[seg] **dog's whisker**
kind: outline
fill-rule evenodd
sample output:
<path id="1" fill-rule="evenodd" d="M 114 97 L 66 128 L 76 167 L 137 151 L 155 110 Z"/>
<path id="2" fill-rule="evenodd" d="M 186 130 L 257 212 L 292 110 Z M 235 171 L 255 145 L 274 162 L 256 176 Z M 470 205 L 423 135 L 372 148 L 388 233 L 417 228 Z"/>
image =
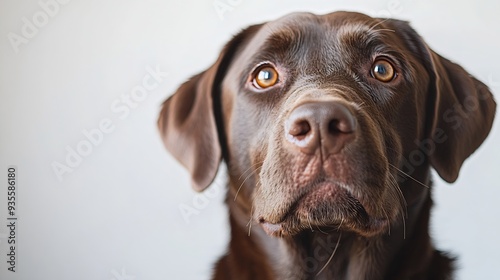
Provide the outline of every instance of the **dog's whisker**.
<path id="1" fill-rule="evenodd" d="M 430 187 L 419 181 L 407 173 L 403 171 L 395 166 L 389 163 L 388 164 L 392 167 L 393 167 L 399 172 L 405 176 L 413 180 L 423 186 L 427 188 L 431 188 Z M 391 150 L 395 152 L 400 156 L 402 156 L 402 154 L 398 151 L 390 147 L 386 147 L 386 148 Z"/>
<path id="2" fill-rule="evenodd" d="M 404 216 L 407 217 L 407 212 L 408 214 L 407 207 L 407 203 L 403 193 L 397 181 L 394 176 L 390 173 L 389 174 L 389 182 L 391 186 L 395 189 L 396 189 L 400 203 L 401 212 L 403 212 Z"/>
<path id="3" fill-rule="evenodd" d="M 401 215 L 403 224 L 403 238 L 406 239 L 406 218 L 408 214 L 407 203 L 405 198 L 394 176 L 390 173 L 389 174 L 389 183 L 392 188 L 396 189 L 397 195 L 398 193 L 399 203 L 399 214 Z"/>
<path id="4" fill-rule="evenodd" d="M 328 234 L 320 229 L 322 228 L 319 227 L 319 225 L 316 225 L 317 230 L 322 233 L 326 235 Z M 325 225 L 323 222 L 323 227 Z"/>
<path id="5" fill-rule="evenodd" d="M 382 213 L 383 211 L 384 215 L 388 221 L 390 220 L 388 215 L 385 209 L 386 208 L 382 208 Z M 389 223 L 388 234 L 390 237 L 391 233 L 391 223 Z"/>
<path id="6" fill-rule="evenodd" d="M 260 164 L 263 164 L 264 161 L 259 161 L 261 162 L 257 162 L 253 164 L 249 167 L 243 172 L 242 173 L 238 178 L 238 182 L 243 176 L 246 176 L 246 173 L 250 171 L 252 171 L 253 168 Z"/>
<path id="7" fill-rule="evenodd" d="M 342 226 L 344 221 L 344 217 L 341 217 L 341 221 L 338 227 L 337 226 L 337 230 L 340 230 Z"/>
<path id="8" fill-rule="evenodd" d="M 340 243 L 341 237 L 342 237 L 342 233 L 340 233 L 336 244 L 334 249 L 327 262 L 326 263 L 316 275 L 317 276 L 322 272 L 323 272 L 325 268 L 326 268 L 333 258 L 337 250 Z"/>
<path id="9" fill-rule="evenodd" d="M 250 173 L 244 180 L 240 185 L 238 188 L 233 201 L 236 201 L 238 195 L 245 182 L 253 175 L 257 172 L 259 168 L 262 168 L 260 167 L 256 168 L 258 169 L 253 170 Z"/>
<path id="10" fill-rule="evenodd" d="M 251 236 L 251 232 L 253 217 L 253 206 L 254 208 L 253 204 L 252 204 L 250 212 L 250 218 L 248 223 L 247 224 L 248 229 L 249 227 L 248 231 L 248 235 L 249 237 Z"/>
<path id="11" fill-rule="evenodd" d="M 396 169 L 398 171 L 402 174 L 413 180 L 419 184 L 429 189 L 430 189 L 430 187 L 419 181 L 413 177 L 401 170 L 395 166 L 389 163 L 389 165 Z"/>
<path id="12" fill-rule="evenodd" d="M 402 216 L 403 226 L 403 238 L 405 241 L 406 237 L 406 220 L 404 216 Z"/>

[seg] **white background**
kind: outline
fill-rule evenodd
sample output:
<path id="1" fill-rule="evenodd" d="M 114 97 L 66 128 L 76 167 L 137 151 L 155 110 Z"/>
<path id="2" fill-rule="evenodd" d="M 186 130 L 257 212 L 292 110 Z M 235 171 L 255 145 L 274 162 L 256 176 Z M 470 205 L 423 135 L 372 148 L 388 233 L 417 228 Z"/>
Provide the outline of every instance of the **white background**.
<path id="1" fill-rule="evenodd" d="M 37 1 L 0 0 L 0 261 L 0 279 L 7 279 L 208 279 L 212 264 L 223 252 L 229 235 L 221 190 L 186 223 L 179 211 L 179 205 L 197 206 L 192 202 L 202 198 L 189 188 L 188 174 L 164 149 L 156 129 L 156 120 L 162 101 L 190 76 L 208 67 L 216 58 L 222 45 L 245 26 L 276 18 L 293 11 L 324 13 L 336 10 L 354 10 L 377 16 L 391 16 L 409 21 L 435 51 L 463 65 L 468 71 L 488 84 L 500 101 L 500 31 L 500 1 L 417 1 L 405 0 L 357 1 L 270 1 L 230 0 L 235 6 L 220 17 L 214 8 L 213 1 L 117 0 L 73 0 L 59 8 L 36 32 L 15 50 L 9 39 L 11 32 L 21 36 L 25 18 L 30 22 L 43 10 Z M 486 142 L 464 165 L 458 181 L 452 185 L 446 184 L 436 174 L 434 193 L 436 204 L 433 215 L 432 230 L 438 247 L 459 255 L 458 279 L 492 279 L 499 274 L 500 248 L 500 202 L 500 122 L 498 119 Z M 7 272 L 6 253 L 6 168 L 12 164 L 18 166 L 18 185 L 17 272 Z M 51 166 L 55 161 L 65 165 L 68 147 L 75 149 L 85 138 L 81 131 L 97 129 L 102 119 L 110 119 L 114 127 L 71 172 L 65 173 L 59 181 Z M 170 73 L 126 117 L 109 109 L 112 104 L 141 84 L 149 66 Z M 222 187 L 225 179 L 220 175 L 216 183 Z"/>

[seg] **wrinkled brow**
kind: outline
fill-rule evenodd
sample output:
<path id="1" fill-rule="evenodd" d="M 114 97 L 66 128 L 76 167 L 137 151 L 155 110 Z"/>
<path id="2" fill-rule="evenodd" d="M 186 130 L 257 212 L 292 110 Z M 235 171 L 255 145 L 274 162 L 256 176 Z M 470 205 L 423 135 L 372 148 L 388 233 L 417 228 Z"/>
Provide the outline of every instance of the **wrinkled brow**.
<path id="1" fill-rule="evenodd" d="M 270 57 L 283 56 L 289 54 L 298 54 L 299 51 L 304 48 L 304 44 L 307 38 L 312 36 L 309 32 L 305 32 L 298 28 L 288 27 L 281 27 L 281 28 L 271 33 L 262 46 L 262 48 L 259 52 L 259 56 L 266 57 Z"/>
<path id="2" fill-rule="evenodd" d="M 386 52 L 391 47 L 387 45 L 384 39 L 389 35 L 395 31 L 391 29 L 387 29 L 379 28 L 379 23 L 373 23 L 369 25 L 365 23 L 354 23 L 352 24 L 347 24 L 340 26 L 337 30 L 337 36 L 338 40 L 341 45 L 349 46 L 354 48 L 358 48 L 367 49 L 374 51 Z"/>

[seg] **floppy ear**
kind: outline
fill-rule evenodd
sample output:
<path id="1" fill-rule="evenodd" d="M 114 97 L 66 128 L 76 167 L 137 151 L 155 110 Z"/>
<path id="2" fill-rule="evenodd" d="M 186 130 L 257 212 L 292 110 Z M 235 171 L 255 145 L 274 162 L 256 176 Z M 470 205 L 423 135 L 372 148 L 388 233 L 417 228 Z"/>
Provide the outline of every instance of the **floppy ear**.
<path id="1" fill-rule="evenodd" d="M 490 132 L 495 114 L 496 104 L 490 91 L 487 86 L 467 73 L 462 67 L 440 56 L 434 52 L 430 51 L 434 80 L 431 89 L 435 99 L 434 118 L 432 129 L 433 136 L 440 128 L 447 137 L 441 144 L 436 141 L 436 150 L 430 157 L 432 165 L 443 179 L 450 183 L 456 180 L 463 162 L 480 146 Z"/>
<path id="2" fill-rule="evenodd" d="M 407 22 L 392 20 L 392 24 L 396 25 L 396 32 L 402 32 L 404 38 L 416 56 L 420 58 L 430 77 L 430 81 L 427 98 L 426 113 L 428 120 L 427 137 L 434 140 L 435 150 L 430 155 L 430 161 L 433 167 L 444 180 L 451 183 L 457 179 L 462 164 L 482 143 L 489 133 L 495 116 L 496 104 L 488 87 L 473 77 L 460 66 L 440 56 L 429 48 Z"/>
<path id="3" fill-rule="evenodd" d="M 158 126 L 166 148 L 190 173 L 192 180 L 192 187 L 197 191 L 202 191 L 210 185 L 215 177 L 222 157 L 221 140 L 224 136 L 220 117 L 216 120 L 215 111 L 220 110 L 218 102 L 214 102 L 220 94 L 220 84 L 232 59 L 238 48 L 250 34 L 254 34 L 259 26 L 251 26 L 234 37 L 224 48 L 217 60 L 209 69 L 195 76 L 180 86 L 174 94 L 164 102 L 158 121 Z"/>
<path id="4" fill-rule="evenodd" d="M 190 173 L 192 178 L 192 187 L 197 191 L 202 191 L 212 182 L 217 172 L 221 156 L 221 151 L 218 138 L 216 125 L 213 113 L 211 91 L 212 85 L 216 70 L 216 65 L 206 71 L 193 77 L 179 88 L 174 95 L 167 99 L 164 103 L 158 121 L 159 129 L 166 148 Z"/>

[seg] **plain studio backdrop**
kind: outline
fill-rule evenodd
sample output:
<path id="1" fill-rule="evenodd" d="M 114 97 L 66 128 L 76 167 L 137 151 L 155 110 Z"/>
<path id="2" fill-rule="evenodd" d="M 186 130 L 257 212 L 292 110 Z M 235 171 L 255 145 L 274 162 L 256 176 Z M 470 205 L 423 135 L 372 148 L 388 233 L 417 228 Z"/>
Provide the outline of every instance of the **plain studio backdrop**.
<path id="1" fill-rule="evenodd" d="M 208 279 L 214 262 L 224 251 L 228 238 L 227 210 L 224 205 L 224 176 L 220 173 L 210 193 L 198 194 L 191 190 L 188 173 L 165 151 L 157 131 L 156 122 L 161 103 L 186 79 L 212 65 L 225 42 L 247 25 L 275 19 L 292 11 L 309 11 L 321 14 L 337 10 L 359 11 L 370 15 L 408 20 L 434 50 L 459 64 L 488 85 L 500 101 L 500 31 L 500 1 L 418 1 L 404 0 L 360 1 L 267 1 L 243 0 L 191 1 L 55 0 L 25 1 L 1 0 L 0 5 L 0 187 L 0 279 L 138 279 Z M 432 217 L 432 231 L 437 247 L 459 256 L 457 279 L 492 279 L 499 274 L 500 248 L 500 202 L 500 120 L 497 119 L 488 139 L 464 165 L 458 181 L 450 186 L 434 174 L 434 196 L 436 204 Z M 8 271 L 9 233 L 7 226 L 7 168 L 10 164 L 17 166 L 16 273 Z M 189 218 L 182 215 L 180 208 L 195 210 Z"/>

